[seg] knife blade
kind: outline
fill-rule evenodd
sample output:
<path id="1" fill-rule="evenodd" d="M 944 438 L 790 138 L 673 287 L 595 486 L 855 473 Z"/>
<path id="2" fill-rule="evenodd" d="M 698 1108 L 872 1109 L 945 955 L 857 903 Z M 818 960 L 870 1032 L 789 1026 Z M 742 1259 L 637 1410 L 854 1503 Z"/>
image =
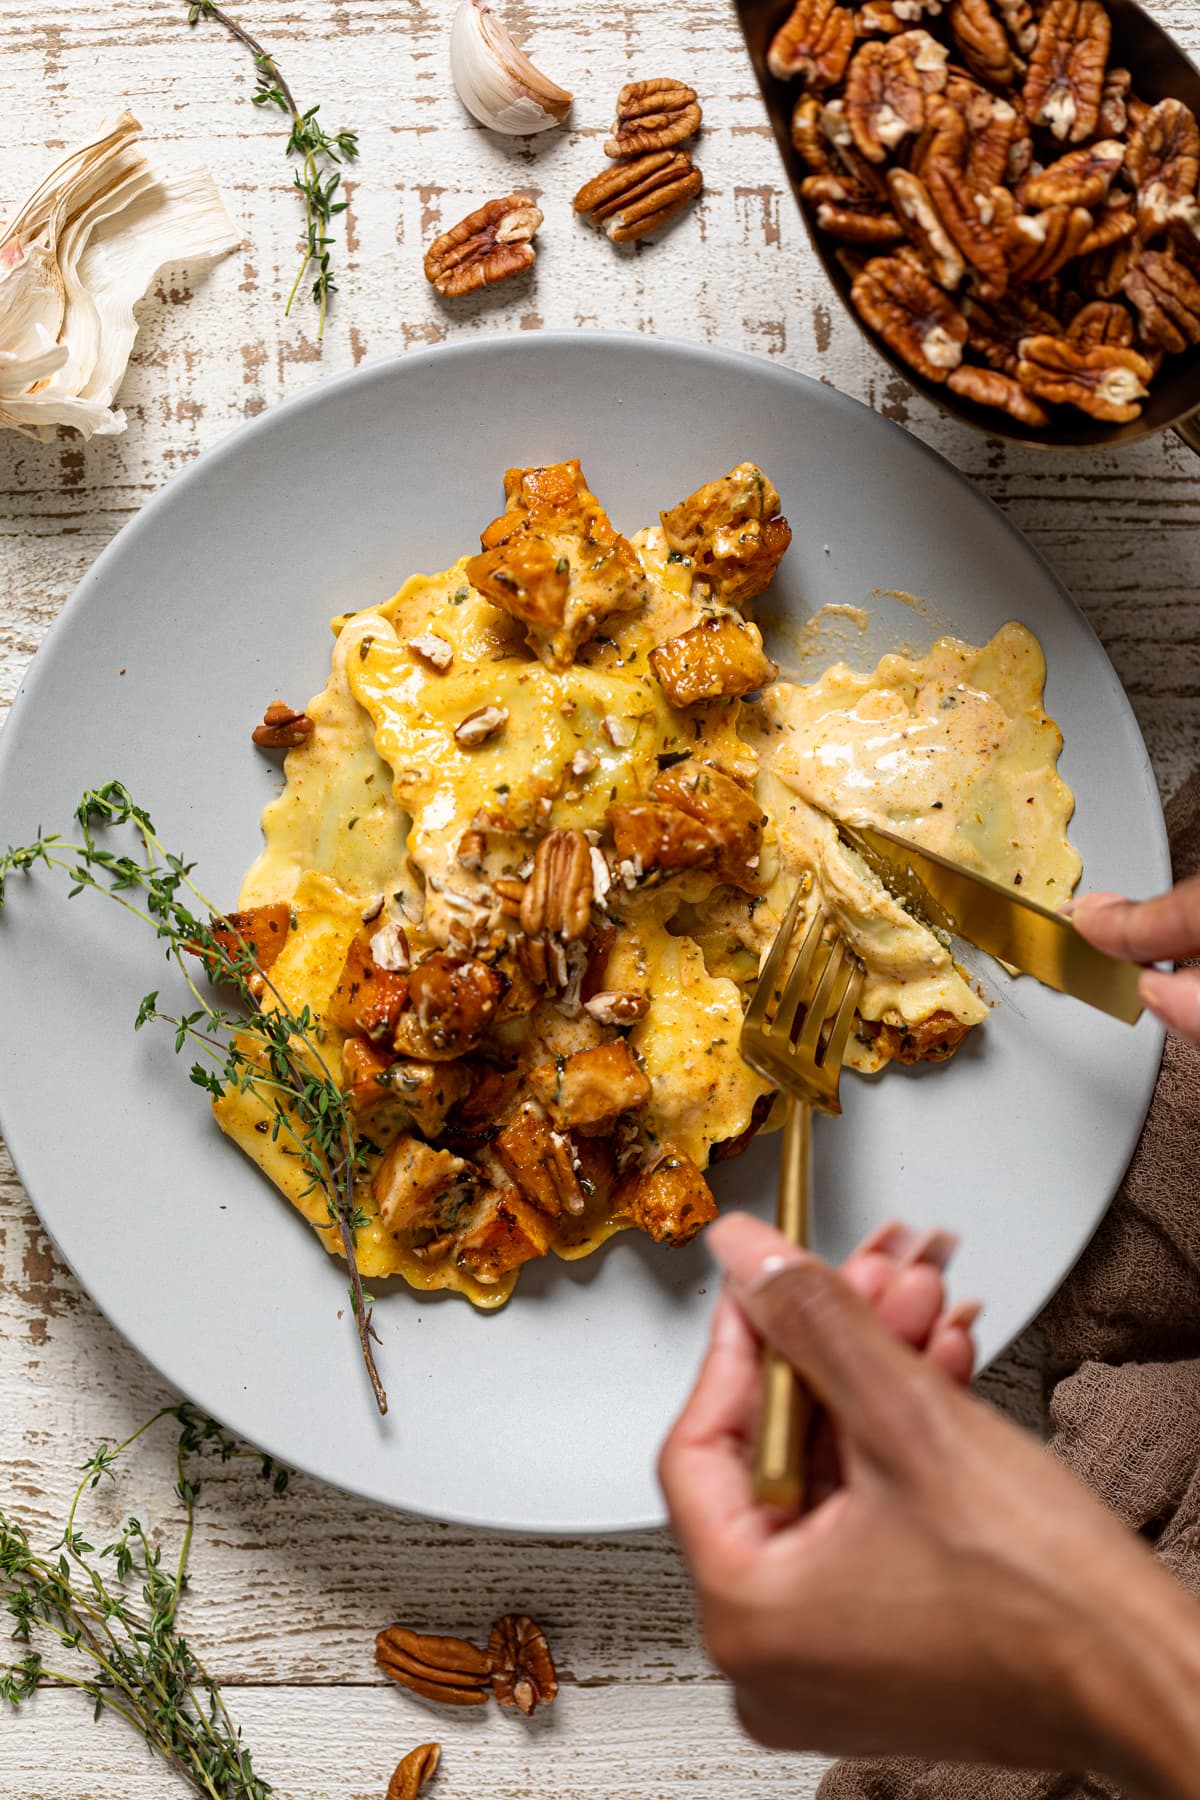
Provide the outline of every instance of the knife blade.
<path id="1" fill-rule="evenodd" d="M 1092 946 L 1065 916 L 878 826 L 839 824 L 838 831 L 896 897 L 926 924 L 959 937 L 1052 988 L 1080 1000 L 1126 1023 L 1135 1024 L 1143 1009 L 1138 993 L 1139 965 L 1114 958 Z"/>

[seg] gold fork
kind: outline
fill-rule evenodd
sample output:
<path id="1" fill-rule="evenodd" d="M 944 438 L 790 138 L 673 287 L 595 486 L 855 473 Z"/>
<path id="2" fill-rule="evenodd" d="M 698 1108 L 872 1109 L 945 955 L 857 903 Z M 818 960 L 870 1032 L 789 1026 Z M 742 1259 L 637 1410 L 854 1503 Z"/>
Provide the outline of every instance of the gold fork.
<path id="1" fill-rule="evenodd" d="M 811 1170 L 811 1110 L 840 1114 L 839 1081 L 845 1050 L 864 978 L 863 965 L 818 907 L 790 968 L 791 945 L 804 893 L 803 882 L 791 901 L 763 968 L 742 1025 L 739 1049 L 744 1060 L 788 1094 L 780 1174 L 777 1225 L 790 1241 L 804 1247 L 808 1241 Z M 804 1450 L 811 1410 L 810 1398 L 788 1363 L 774 1351 L 768 1351 L 764 1364 L 762 1405 L 755 1453 L 754 1484 L 756 1499 L 798 1511 L 805 1496 Z"/>

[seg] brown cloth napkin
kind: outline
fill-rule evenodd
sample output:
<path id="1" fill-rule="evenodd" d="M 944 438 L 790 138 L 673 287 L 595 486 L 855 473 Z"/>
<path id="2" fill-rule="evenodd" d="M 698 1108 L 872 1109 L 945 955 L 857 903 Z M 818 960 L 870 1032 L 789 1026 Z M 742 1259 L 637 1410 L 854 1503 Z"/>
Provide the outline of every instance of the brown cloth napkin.
<path id="1" fill-rule="evenodd" d="M 1200 1138 L 1200 1050 L 1170 1036 L 1146 1127 L 1118 1194 L 1086 1252 L 1038 1320 L 1048 1348 L 1050 1447 L 1115 1513 L 1150 1542 L 1161 1562 L 1182 1584 L 1200 1593 L 1200 1208 L 1196 1172 Z M 844 1761 L 827 1773 L 816 1800 L 1119 1800 L 1120 1790 L 1105 1779 L 1080 1773 L 1054 1774 L 899 1759 Z M 1166 811 L 1176 881 L 1200 872 L 1200 772 L 1181 789 Z"/>

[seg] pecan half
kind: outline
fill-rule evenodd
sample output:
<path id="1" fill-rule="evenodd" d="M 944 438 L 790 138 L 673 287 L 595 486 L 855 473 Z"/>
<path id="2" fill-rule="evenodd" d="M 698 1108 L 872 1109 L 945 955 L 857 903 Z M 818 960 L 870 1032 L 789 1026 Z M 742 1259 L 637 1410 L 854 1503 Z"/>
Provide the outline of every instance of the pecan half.
<path id="1" fill-rule="evenodd" d="M 856 29 L 859 37 L 888 37 L 897 35 L 906 30 L 911 22 L 901 18 L 891 0 L 866 0 L 866 4 L 859 7 L 855 16 Z"/>
<path id="2" fill-rule="evenodd" d="M 488 1701 L 491 1679 L 491 1661 L 487 1653 L 463 1639 L 418 1633 L 400 1625 L 381 1631 L 376 1638 L 376 1661 L 388 1678 L 429 1699 L 457 1706 L 483 1705 Z"/>
<path id="3" fill-rule="evenodd" d="M 626 84 L 620 91 L 612 134 L 603 146 L 606 156 L 616 159 L 636 156 L 677 145 L 694 135 L 700 126 L 702 116 L 696 93 L 690 86 L 670 78 L 655 78 Z"/>
<path id="4" fill-rule="evenodd" d="M 947 15 L 952 35 L 967 67 L 982 80 L 997 86 L 1009 86 L 1025 67 L 1023 58 L 1033 48 L 1036 32 L 1031 11 L 1027 5 L 1013 5 L 997 0 L 952 0 Z"/>
<path id="5" fill-rule="evenodd" d="M 829 174 L 835 172 L 828 139 L 822 127 L 822 106 L 813 94 L 803 94 L 797 102 L 791 119 L 791 142 L 813 174 Z"/>
<path id="6" fill-rule="evenodd" d="M 1010 281 L 1022 283 L 1037 283 L 1046 281 L 1073 259 L 1092 229 L 1092 216 L 1085 208 L 1056 205 L 1047 208 L 1037 215 L 1020 215 L 1012 221 L 1008 238 Z"/>
<path id="7" fill-rule="evenodd" d="M 1200 127 L 1190 109 L 1177 99 L 1166 99 L 1153 106 L 1130 135 L 1127 154 L 1128 173 L 1137 191 L 1137 226 L 1144 236 L 1150 236 L 1164 229 L 1175 218 L 1193 219 L 1197 212 L 1196 192 L 1200 168 Z"/>
<path id="8" fill-rule="evenodd" d="M 591 223 L 602 227 L 613 242 L 634 242 L 659 230 L 702 193 L 704 179 L 687 153 L 662 150 L 642 156 L 605 170 L 584 185 L 573 198 L 574 210 L 587 216 Z"/>
<path id="9" fill-rule="evenodd" d="M 1018 291 L 987 307 L 970 296 L 963 299 L 963 309 L 968 325 L 968 347 L 993 369 L 1015 377 L 1019 359 L 1019 344 L 1023 338 L 1033 335 L 1056 335 L 1061 327 L 1058 319 L 1039 305 L 1029 294 Z"/>
<path id="10" fill-rule="evenodd" d="M 1015 207 L 1006 189 L 996 187 L 985 193 L 973 187 L 961 172 L 935 156 L 924 166 L 924 179 L 932 202 L 948 234 L 979 277 L 980 291 L 987 300 L 1000 297 L 1008 284 L 1009 272 L 1003 235 Z"/>
<path id="11" fill-rule="evenodd" d="M 878 200 L 873 193 L 851 177 L 833 174 L 807 176 L 801 184 L 802 195 L 814 205 L 817 225 L 839 241 L 884 248 L 891 247 L 904 241 L 905 229 L 892 210 Z"/>
<path id="12" fill-rule="evenodd" d="M 252 741 L 263 749 L 291 748 L 305 741 L 315 731 L 315 722 L 304 712 L 297 712 L 281 701 L 275 701 L 266 708 L 262 724 L 252 731 Z"/>
<path id="13" fill-rule="evenodd" d="M 897 257 L 872 259 L 853 280 L 850 298 L 859 314 L 896 354 L 930 382 L 943 382 L 950 370 L 960 365 L 968 328 L 963 314 L 933 280 Z"/>
<path id="14" fill-rule="evenodd" d="M 1123 282 L 1130 269 L 1134 267 L 1142 254 L 1142 242 L 1135 229 L 1131 232 L 1122 231 L 1114 240 L 1099 243 L 1085 255 L 1081 245 L 1081 257 L 1076 269 L 1076 275 L 1082 292 L 1091 297 L 1109 299 L 1120 293 Z M 1095 230 L 1083 243 L 1087 244 L 1097 235 Z"/>
<path id="15" fill-rule="evenodd" d="M 424 258 L 425 276 L 441 295 L 453 298 L 484 288 L 531 268 L 537 257 L 531 241 L 543 221 L 543 215 L 529 195 L 513 194 L 488 202 L 432 242 Z"/>
<path id="16" fill-rule="evenodd" d="M 925 124 L 927 95 L 940 92 L 946 85 L 947 50 L 924 31 L 910 31 L 884 42 L 867 42 L 860 47 L 849 66 L 845 88 L 846 115 L 856 148 L 872 163 L 882 163 L 907 135 L 919 133 Z"/>
<path id="17" fill-rule="evenodd" d="M 950 237 L 924 183 L 915 175 L 896 167 L 888 173 L 888 185 L 895 210 L 912 242 L 922 251 L 938 284 L 949 291 L 957 288 L 965 273 L 965 260 Z"/>
<path id="18" fill-rule="evenodd" d="M 521 901 L 520 922 L 522 931 L 531 937 L 552 933 L 568 943 L 581 938 L 588 928 L 593 897 L 593 879 L 590 846 L 581 830 L 555 829 L 542 839 L 536 850 L 532 870 Z"/>
<path id="19" fill-rule="evenodd" d="M 1108 249 L 1125 239 L 1133 237 L 1137 228 L 1135 216 L 1123 203 L 1123 195 L 1111 195 L 1108 203 L 1100 209 L 1099 216 L 1093 215 L 1094 221 L 1092 229 L 1079 246 L 1079 258 L 1089 257 Z"/>
<path id="20" fill-rule="evenodd" d="M 1084 345 L 1111 344 L 1128 348 L 1134 344 L 1134 321 L 1125 307 L 1116 302 L 1097 300 L 1084 305 L 1072 318 L 1065 334 L 1072 342 Z"/>
<path id="21" fill-rule="evenodd" d="M 515 1707 L 526 1717 L 531 1716 L 539 1704 L 551 1704 L 558 1693 L 558 1683 L 549 1644 L 542 1629 L 527 1615 L 508 1614 L 497 1621 L 490 1634 L 488 1648 L 493 1694 L 502 1707 Z"/>
<path id="22" fill-rule="evenodd" d="M 1069 152 L 1040 172 L 1030 176 L 1023 185 L 1022 200 L 1026 205 L 1039 208 L 1060 205 L 1094 208 L 1103 200 L 1125 158 L 1125 146 L 1116 140 L 1100 140 L 1085 147 Z"/>
<path id="23" fill-rule="evenodd" d="M 1153 370 L 1150 362 L 1133 350 L 1111 345 L 1081 346 L 1061 337 L 1035 336 L 1022 340 L 1017 378 L 1027 391 L 1051 404 L 1072 406 L 1098 420 L 1121 423 L 1138 418 Z"/>
<path id="24" fill-rule="evenodd" d="M 1010 376 L 993 369 L 964 364 L 951 372 L 947 379 L 947 386 L 959 396 L 986 408 L 1002 411 L 1026 425 L 1037 428 L 1045 427 L 1050 421 L 1049 414 Z"/>
<path id="25" fill-rule="evenodd" d="M 971 187 L 985 194 L 1011 177 L 1009 167 L 1021 122 L 1015 107 L 1001 97 L 974 86 L 964 94 L 965 82 L 948 84 L 947 101 L 961 110 L 965 128 L 965 149 L 964 174 Z"/>
<path id="26" fill-rule="evenodd" d="M 1048 127 L 1057 139 L 1079 144 L 1096 134 L 1111 37 L 1111 23 L 1101 0 L 1050 0 L 1040 18 L 1024 86 L 1024 106 L 1031 123 Z"/>
<path id="27" fill-rule="evenodd" d="M 1128 69 L 1110 66 L 1106 71 L 1099 111 L 1098 130 L 1103 137 L 1121 137 L 1129 124 L 1127 101 L 1131 85 L 1131 75 Z"/>
<path id="28" fill-rule="evenodd" d="M 1184 264 L 1167 251 L 1147 251 L 1123 279 L 1122 290 L 1137 310 L 1141 338 L 1147 344 L 1176 355 L 1200 340 L 1200 282 Z"/>
<path id="29" fill-rule="evenodd" d="M 855 40 L 854 16 L 834 0 L 798 0 L 793 11 L 776 33 L 769 46 L 767 59 L 770 72 L 780 79 L 800 78 L 806 87 L 819 91 L 834 86 L 844 75 Z"/>
<path id="30" fill-rule="evenodd" d="M 648 996 L 629 990 L 601 990 L 584 1002 L 584 1009 L 598 1024 L 622 1028 L 627 1027 L 637 1022 L 648 1011 L 650 1003 Z"/>
<path id="31" fill-rule="evenodd" d="M 427 1743 L 412 1750 L 399 1762 L 389 1783 L 386 1800 L 415 1800 L 436 1772 L 440 1758 L 440 1746 L 436 1743 Z"/>

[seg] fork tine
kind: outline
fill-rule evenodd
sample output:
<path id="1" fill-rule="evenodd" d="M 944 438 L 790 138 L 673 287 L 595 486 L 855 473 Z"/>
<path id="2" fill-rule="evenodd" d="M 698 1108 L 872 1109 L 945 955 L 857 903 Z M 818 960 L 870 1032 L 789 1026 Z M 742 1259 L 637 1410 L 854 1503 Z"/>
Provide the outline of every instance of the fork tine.
<path id="1" fill-rule="evenodd" d="M 771 1028 L 780 1038 L 791 1039 L 797 1017 L 811 985 L 813 969 L 822 946 L 825 921 L 823 913 L 818 909 L 813 916 L 779 998 Z"/>
<path id="2" fill-rule="evenodd" d="M 846 1046 L 854 1015 L 865 979 L 865 972 L 858 960 L 853 958 L 849 982 L 842 997 L 828 1040 L 824 1061 L 826 1068 L 837 1072 L 842 1065 Z"/>
<path id="3" fill-rule="evenodd" d="M 803 895 L 803 883 L 798 883 L 795 892 L 782 920 L 766 962 L 760 972 L 752 1000 L 743 1020 L 743 1031 L 765 1028 L 768 1003 L 784 969 Z"/>
<path id="4" fill-rule="evenodd" d="M 832 946 L 813 996 L 809 1004 L 795 1048 L 797 1054 L 816 1063 L 818 1059 L 820 1036 L 826 1021 L 835 1010 L 838 1002 L 834 997 L 849 962 L 843 941 L 839 938 Z"/>

